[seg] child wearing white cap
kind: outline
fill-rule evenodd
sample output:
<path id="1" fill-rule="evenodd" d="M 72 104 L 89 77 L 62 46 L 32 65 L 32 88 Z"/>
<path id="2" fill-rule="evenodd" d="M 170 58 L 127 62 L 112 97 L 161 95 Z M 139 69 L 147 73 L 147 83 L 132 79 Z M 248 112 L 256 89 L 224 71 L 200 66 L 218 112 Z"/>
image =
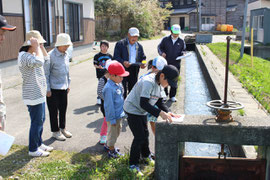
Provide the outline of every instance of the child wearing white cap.
<path id="1" fill-rule="evenodd" d="M 148 69 L 152 68 L 151 69 L 150 73 L 157 73 L 162 70 L 165 65 L 167 65 L 167 63 L 166 58 L 165 60 L 162 56 L 158 56 L 152 60 L 148 62 Z M 147 115 L 147 119 L 149 123 L 150 121 L 151 128 L 154 135 L 155 135 L 155 122 L 157 121 L 157 117 L 154 116 L 149 113 Z M 162 94 L 162 97 L 166 98 L 166 94 L 164 94 L 166 93 Z M 154 107 L 158 108 L 157 106 Z"/>

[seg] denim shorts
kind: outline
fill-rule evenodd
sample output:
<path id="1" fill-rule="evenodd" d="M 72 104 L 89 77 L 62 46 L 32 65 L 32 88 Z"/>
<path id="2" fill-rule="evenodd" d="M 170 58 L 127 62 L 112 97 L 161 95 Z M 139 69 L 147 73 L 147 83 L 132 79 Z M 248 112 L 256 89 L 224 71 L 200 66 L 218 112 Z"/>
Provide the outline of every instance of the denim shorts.
<path id="1" fill-rule="evenodd" d="M 152 122 L 156 122 L 157 121 L 157 117 L 154 116 L 149 113 L 147 115 L 147 121 Z"/>

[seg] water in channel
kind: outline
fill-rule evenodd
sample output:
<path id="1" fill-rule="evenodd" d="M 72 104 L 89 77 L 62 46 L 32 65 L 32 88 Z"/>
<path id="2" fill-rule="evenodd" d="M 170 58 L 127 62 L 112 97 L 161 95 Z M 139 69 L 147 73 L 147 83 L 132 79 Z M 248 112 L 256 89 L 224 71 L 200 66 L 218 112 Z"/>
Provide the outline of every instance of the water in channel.
<path id="1" fill-rule="evenodd" d="M 192 55 L 186 58 L 185 61 L 186 90 L 185 91 L 185 114 L 194 115 L 213 115 L 213 110 L 206 106 L 206 102 L 210 101 L 212 100 L 204 78 L 198 61 L 195 52 L 192 52 Z M 212 156 L 217 157 L 221 149 L 220 144 L 197 143 L 193 142 L 185 142 L 185 156 Z M 225 151 L 228 156 L 229 150 L 225 145 Z"/>

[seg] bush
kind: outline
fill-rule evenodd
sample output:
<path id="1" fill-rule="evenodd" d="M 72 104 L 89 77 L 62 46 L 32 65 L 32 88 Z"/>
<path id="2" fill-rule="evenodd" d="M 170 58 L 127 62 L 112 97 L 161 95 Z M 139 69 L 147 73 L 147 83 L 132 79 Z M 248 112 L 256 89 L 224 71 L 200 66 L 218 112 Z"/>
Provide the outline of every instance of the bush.
<path id="1" fill-rule="evenodd" d="M 158 0 L 136 0 L 138 1 L 130 0 L 95 0 L 95 13 L 96 17 L 100 17 L 104 18 L 109 19 L 113 17 L 120 17 L 120 33 L 119 33 L 121 37 L 126 37 L 129 27 L 137 27 L 140 31 L 140 36 L 143 38 L 147 38 L 155 36 L 160 33 L 163 29 L 163 24 L 168 18 L 170 14 L 169 8 L 171 8 L 171 4 L 168 4 L 166 8 L 161 8 Z M 96 27 L 97 27 L 96 31 L 98 36 L 104 37 L 109 36 L 107 32 L 109 29 L 109 22 L 106 27 L 102 26 L 102 31 L 97 23 Z"/>

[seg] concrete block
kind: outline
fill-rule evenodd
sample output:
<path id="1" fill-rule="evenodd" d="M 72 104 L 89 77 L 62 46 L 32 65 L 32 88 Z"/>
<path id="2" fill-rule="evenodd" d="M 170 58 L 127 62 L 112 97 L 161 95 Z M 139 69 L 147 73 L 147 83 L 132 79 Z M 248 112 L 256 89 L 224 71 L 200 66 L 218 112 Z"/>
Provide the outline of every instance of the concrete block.
<path id="1" fill-rule="evenodd" d="M 214 35 L 210 34 L 196 34 L 196 43 L 212 43 L 212 36 Z"/>

